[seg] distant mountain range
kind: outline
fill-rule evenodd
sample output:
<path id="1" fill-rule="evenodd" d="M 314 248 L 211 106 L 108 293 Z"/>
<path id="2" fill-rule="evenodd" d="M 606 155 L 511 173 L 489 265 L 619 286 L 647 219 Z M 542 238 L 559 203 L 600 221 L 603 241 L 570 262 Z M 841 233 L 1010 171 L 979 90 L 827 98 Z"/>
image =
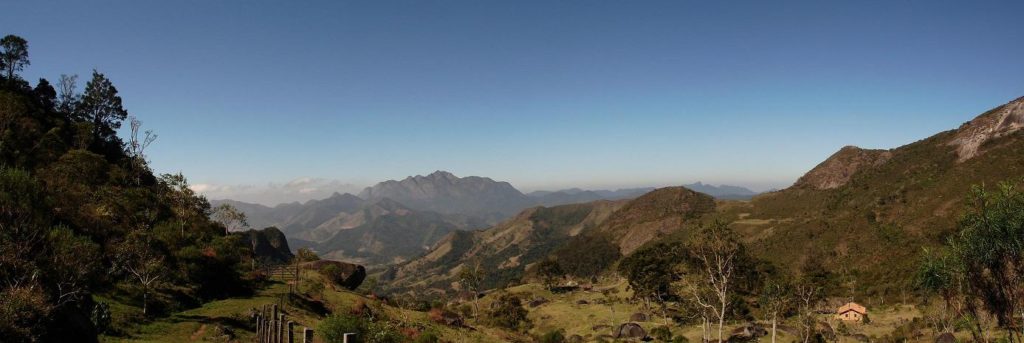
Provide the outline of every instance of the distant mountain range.
<path id="1" fill-rule="evenodd" d="M 487 271 L 486 287 L 516 284 L 528 276 L 531 264 L 551 257 L 566 271 L 582 279 L 606 271 L 618 259 L 659 242 L 686 241 L 701 224 L 716 220 L 728 221 L 753 257 L 793 272 L 807 261 L 821 263 L 828 277 L 839 282 L 856 282 L 858 294 L 885 297 L 897 296 L 914 287 L 914 275 L 923 250 L 940 245 L 955 229 L 973 185 L 985 185 L 990 188 L 1002 181 L 1019 182 L 1024 172 L 1024 97 L 983 113 L 960 127 L 893 149 L 876 150 L 847 146 L 838 150 L 788 188 L 759 195 L 748 201 L 718 202 L 698 192 L 750 196 L 752 192 L 727 186 L 710 187 L 701 183 L 655 190 L 635 199 L 530 209 L 500 224 L 479 232 L 453 232 L 422 257 L 393 266 L 384 276 L 395 292 L 435 292 L 451 288 L 462 266 L 478 264 Z M 570 195 L 587 193 L 576 189 L 562 193 Z M 535 196 L 547 196 L 553 193 L 530 193 Z"/>
<path id="2" fill-rule="evenodd" d="M 362 191 L 358 197 L 371 201 L 388 198 L 414 209 L 430 211 L 446 214 L 459 214 L 494 220 L 504 219 L 517 213 L 523 209 L 535 205 L 534 201 L 506 182 L 500 182 L 484 177 L 471 176 L 461 178 L 445 171 L 437 171 L 426 176 L 411 176 L 399 181 L 392 180 L 381 182 Z"/>
<path id="3" fill-rule="evenodd" d="M 246 213 L 251 227 L 260 228 L 273 226 L 279 228 L 290 240 L 293 248 L 308 247 L 329 258 L 344 259 L 369 265 L 399 262 L 423 253 L 446 234 L 453 231 L 481 229 L 506 219 L 528 208 L 539 206 L 548 207 L 597 201 L 633 199 L 651 191 L 655 188 L 640 188 L 609 190 L 585 190 L 577 188 L 554 191 L 540 191 L 524 194 L 508 183 L 477 176 L 459 177 L 445 171 L 437 171 L 428 175 L 410 176 L 400 181 L 388 180 L 364 189 L 359 196 L 336 193 L 325 199 L 280 204 L 273 207 L 230 200 L 212 201 L 214 205 L 227 203 Z M 699 182 L 687 186 L 716 197 L 732 199 L 748 199 L 756 193 L 742 187 L 705 185 Z"/>

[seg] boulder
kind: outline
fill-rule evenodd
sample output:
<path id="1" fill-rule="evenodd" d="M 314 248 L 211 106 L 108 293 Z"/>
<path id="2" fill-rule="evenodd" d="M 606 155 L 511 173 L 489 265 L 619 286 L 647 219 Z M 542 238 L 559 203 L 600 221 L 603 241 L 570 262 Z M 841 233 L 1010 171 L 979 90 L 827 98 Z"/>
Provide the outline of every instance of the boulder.
<path id="1" fill-rule="evenodd" d="M 956 339 L 954 335 L 950 333 L 947 332 L 940 335 L 936 337 L 935 342 L 936 343 L 955 343 Z"/>
<path id="2" fill-rule="evenodd" d="M 646 332 L 639 324 L 633 323 L 624 323 L 619 326 L 615 333 L 614 337 L 618 339 L 641 339 L 647 336 Z"/>
<path id="3" fill-rule="evenodd" d="M 581 299 L 576 302 L 577 305 L 588 305 L 589 303 L 588 301 L 584 299 Z"/>
<path id="4" fill-rule="evenodd" d="M 635 322 L 644 322 L 648 321 L 648 316 L 642 313 L 635 313 L 630 316 L 630 321 Z"/>
<path id="5" fill-rule="evenodd" d="M 275 227 L 268 227 L 261 230 L 250 230 L 230 233 L 242 237 L 238 242 L 241 246 L 251 249 L 258 260 L 276 264 L 288 263 L 294 256 L 289 248 L 287 239 L 283 233 Z"/>
<path id="6" fill-rule="evenodd" d="M 528 303 L 528 306 L 532 308 L 542 305 L 548 302 L 548 300 L 544 298 L 540 297 L 539 297 L 532 300 Z"/>

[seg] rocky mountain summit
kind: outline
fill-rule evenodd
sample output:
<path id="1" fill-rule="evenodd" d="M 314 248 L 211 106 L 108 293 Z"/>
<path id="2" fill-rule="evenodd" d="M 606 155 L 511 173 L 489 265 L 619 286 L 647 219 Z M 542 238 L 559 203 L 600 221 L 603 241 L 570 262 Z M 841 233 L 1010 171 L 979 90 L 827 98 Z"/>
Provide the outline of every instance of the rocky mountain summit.
<path id="1" fill-rule="evenodd" d="M 446 171 L 437 171 L 426 176 L 419 175 L 408 177 L 400 181 L 388 180 L 362 190 L 358 197 L 371 201 L 389 198 L 416 210 L 424 210 L 447 214 L 461 214 L 496 220 L 509 217 L 534 204 L 534 201 L 506 182 L 495 181 L 489 178 L 473 176 L 460 178 Z"/>
<path id="2" fill-rule="evenodd" d="M 855 146 L 846 146 L 841 149 L 798 179 L 794 186 L 798 188 L 804 187 L 823 190 L 828 189 L 834 189 L 846 184 L 854 174 L 865 168 L 877 166 L 889 160 L 892 156 L 892 152 L 888 150 L 863 149 Z"/>
<path id="3" fill-rule="evenodd" d="M 1006 136 L 1024 128 L 1024 96 L 1006 104 L 989 111 L 966 123 L 956 130 L 955 136 L 948 144 L 956 148 L 960 163 L 981 154 L 984 144 L 990 140 Z"/>

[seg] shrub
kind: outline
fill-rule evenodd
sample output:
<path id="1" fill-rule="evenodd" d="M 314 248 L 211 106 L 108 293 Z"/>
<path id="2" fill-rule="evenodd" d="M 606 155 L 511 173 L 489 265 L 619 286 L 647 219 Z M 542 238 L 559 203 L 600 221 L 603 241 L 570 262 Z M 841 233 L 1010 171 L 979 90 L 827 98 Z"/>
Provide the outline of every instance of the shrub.
<path id="1" fill-rule="evenodd" d="M 529 322 L 527 317 L 528 311 L 522 306 L 522 302 L 519 297 L 512 294 L 503 294 L 498 298 L 489 314 L 488 322 L 492 325 L 514 330 L 526 330 L 529 326 Z"/>
<path id="2" fill-rule="evenodd" d="M 548 332 L 541 337 L 540 340 L 541 343 L 562 343 L 566 342 L 565 337 L 561 330 L 554 330 Z"/>
<path id="3" fill-rule="evenodd" d="M 675 336 L 672 341 L 674 343 L 689 343 L 689 341 L 685 336 L 679 335 L 681 336 Z"/>
<path id="4" fill-rule="evenodd" d="M 669 328 L 665 326 L 660 326 L 651 330 L 650 334 L 654 338 L 660 341 L 667 342 L 672 341 L 672 334 Z"/>
<path id="5" fill-rule="evenodd" d="M 414 340 L 414 343 L 438 343 L 440 340 L 436 334 L 428 331 L 421 334 Z"/>
<path id="6" fill-rule="evenodd" d="M 357 333 L 356 340 L 359 341 L 361 334 L 364 333 L 367 325 L 366 321 L 356 316 L 344 314 L 337 314 L 329 317 L 320 322 L 317 328 L 317 335 L 321 336 L 326 343 L 344 342 L 344 333 Z"/>

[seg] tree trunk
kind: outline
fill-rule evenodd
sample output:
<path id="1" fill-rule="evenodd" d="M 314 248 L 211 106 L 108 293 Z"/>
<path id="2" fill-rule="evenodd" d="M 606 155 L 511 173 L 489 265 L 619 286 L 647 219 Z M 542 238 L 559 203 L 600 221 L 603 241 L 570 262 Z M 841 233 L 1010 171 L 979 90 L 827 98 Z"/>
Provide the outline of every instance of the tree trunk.
<path id="1" fill-rule="evenodd" d="M 777 321 L 776 316 L 773 315 L 772 320 L 772 334 L 771 341 L 772 343 L 776 343 L 776 339 Z"/>
<path id="2" fill-rule="evenodd" d="M 724 306 L 721 313 L 720 311 L 718 325 L 718 339 L 720 343 L 725 342 L 723 339 L 723 335 L 724 315 Z"/>
<path id="3" fill-rule="evenodd" d="M 148 290 L 143 292 L 143 299 L 144 297 L 143 304 L 143 314 L 146 315 L 147 315 L 148 294 Z"/>

